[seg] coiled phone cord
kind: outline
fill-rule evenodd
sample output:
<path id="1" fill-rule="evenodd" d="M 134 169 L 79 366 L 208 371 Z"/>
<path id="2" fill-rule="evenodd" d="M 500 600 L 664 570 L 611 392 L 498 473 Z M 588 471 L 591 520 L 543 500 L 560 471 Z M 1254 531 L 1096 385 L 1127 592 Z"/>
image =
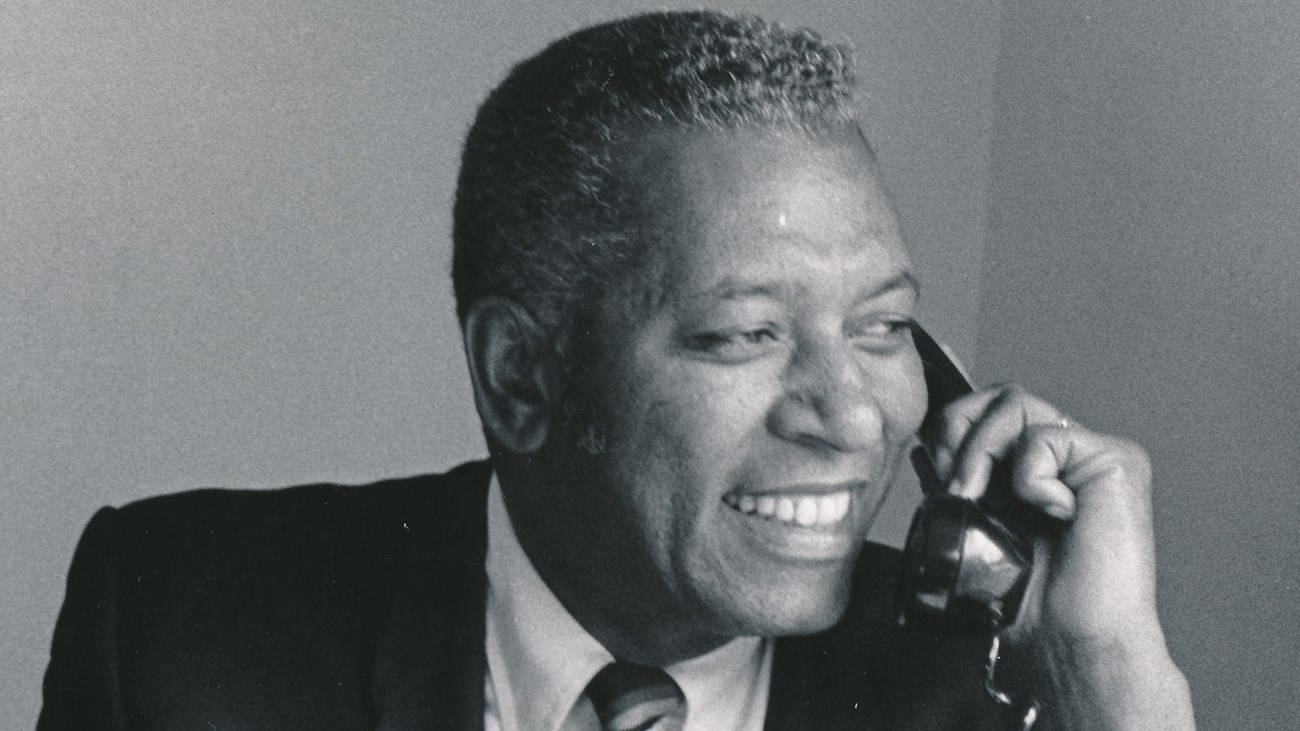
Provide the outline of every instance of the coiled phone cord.
<path id="1" fill-rule="evenodd" d="M 985 689 L 990 698 L 1003 707 L 1009 709 L 1014 709 L 1022 705 L 1025 707 L 1020 722 L 1019 731 L 1030 731 L 1037 720 L 1040 712 L 1040 706 L 1036 700 L 1029 699 L 1027 703 L 1023 703 L 997 686 L 995 678 L 997 666 L 1000 656 L 1001 637 L 998 624 L 996 620 L 992 629 L 990 647 L 986 663 Z"/>

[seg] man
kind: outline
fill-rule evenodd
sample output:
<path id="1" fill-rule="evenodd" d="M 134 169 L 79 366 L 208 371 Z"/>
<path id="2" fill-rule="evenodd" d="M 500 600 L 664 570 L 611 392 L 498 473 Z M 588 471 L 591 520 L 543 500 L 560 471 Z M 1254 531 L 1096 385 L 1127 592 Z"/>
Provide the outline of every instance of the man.
<path id="1" fill-rule="evenodd" d="M 854 118 L 847 54 L 807 32 L 789 32 L 756 19 L 684 12 L 643 16 L 578 32 L 517 67 L 482 107 L 466 143 L 456 205 L 454 280 L 469 366 L 492 460 L 448 473 L 363 487 L 314 486 L 264 493 L 201 491 L 102 511 L 89 524 L 73 564 L 47 677 L 41 728 L 448 728 L 543 729 L 1012 728 L 1022 715 L 987 698 L 981 666 L 988 637 L 896 625 L 891 602 L 897 557 L 862 538 L 927 413 L 927 391 L 912 333 L 917 286 L 872 154 Z M 1155 611 L 1148 468 L 1139 448 L 1070 423 L 1055 407 L 1012 387 L 959 398 L 925 423 L 937 479 L 955 493 L 978 498 L 996 464 L 1011 464 L 1010 499 L 1057 522 L 1038 539 L 1038 561 L 1020 620 L 1004 636 L 1014 661 L 1003 683 L 1020 699 L 1036 697 L 1053 728 L 1191 728 L 1187 686 L 1168 656 Z"/>

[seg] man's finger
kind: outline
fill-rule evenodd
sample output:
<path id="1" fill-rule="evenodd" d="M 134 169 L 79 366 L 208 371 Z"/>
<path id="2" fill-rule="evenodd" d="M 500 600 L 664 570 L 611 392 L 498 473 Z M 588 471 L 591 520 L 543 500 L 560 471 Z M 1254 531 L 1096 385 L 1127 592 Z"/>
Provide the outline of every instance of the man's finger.
<path id="1" fill-rule="evenodd" d="M 946 484 L 951 478 L 957 452 L 970 429 L 983 418 L 986 412 L 1003 391 L 992 389 L 977 392 L 948 403 L 930 426 L 930 433 L 921 435 L 932 456 L 935 472 L 939 480 Z"/>
<path id="2" fill-rule="evenodd" d="M 1038 425 L 1026 430 L 1016 451 L 1012 474 L 1012 491 L 1018 499 L 1057 519 L 1068 520 L 1073 519 L 1076 508 L 1076 499 L 1072 488 L 1062 480 L 1062 474 L 1073 461 L 1077 461 L 1077 445 L 1092 434 L 1078 426 Z"/>
<path id="3" fill-rule="evenodd" d="M 1142 517 L 1150 511 L 1150 463 L 1144 451 L 1134 443 L 1078 427 L 1040 426 L 1027 433 L 1025 443 L 1018 451 L 1014 468 L 1013 485 L 1018 498 L 1036 504 L 1049 502 L 1064 506 L 1081 506 L 1087 503 L 1114 513 L 1114 518 Z M 1068 491 L 1071 495 L 1066 499 L 1061 491 Z"/>
<path id="4" fill-rule="evenodd" d="M 1063 416 L 1056 408 L 1018 388 L 1004 389 L 973 427 L 968 429 L 957 453 L 949 484 L 949 492 L 976 500 L 986 491 L 994 462 L 1005 458 L 1019 442 L 1026 429 L 1033 425 L 1059 422 Z"/>

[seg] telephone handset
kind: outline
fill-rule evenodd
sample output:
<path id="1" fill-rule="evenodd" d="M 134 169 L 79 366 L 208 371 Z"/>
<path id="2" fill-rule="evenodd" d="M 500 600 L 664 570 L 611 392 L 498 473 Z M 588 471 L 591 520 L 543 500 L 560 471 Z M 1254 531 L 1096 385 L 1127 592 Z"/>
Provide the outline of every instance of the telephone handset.
<path id="1" fill-rule="evenodd" d="M 899 624 L 936 624 L 958 629 L 994 632 L 1014 622 L 1025 592 L 1032 563 L 1032 545 L 1009 527 L 1010 511 L 1000 511 L 986 499 L 978 502 L 940 492 L 928 494 L 914 516 L 904 548 L 897 606 Z M 913 329 L 913 339 L 924 368 L 929 406 L 922 430 L 932 427 L 944 404 L 974 391 L 970 383 L 937 342 L 919 327 Z M 994 470 L 995 477 L 1006 470 Z"/>

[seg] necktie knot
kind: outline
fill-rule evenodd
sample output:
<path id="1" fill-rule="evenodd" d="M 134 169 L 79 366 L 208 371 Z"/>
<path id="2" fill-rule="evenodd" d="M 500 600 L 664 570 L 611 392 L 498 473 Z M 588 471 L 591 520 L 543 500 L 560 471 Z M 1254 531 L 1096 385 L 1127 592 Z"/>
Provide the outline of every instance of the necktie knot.
<path id="1" fill-rule="evenodd" d="M 587 694 L 593 704 L 604 731 L 680 731 L 685 720 L 686 710 L 685 698 L 681 690 L 671 677 L 661 669 L 624 662 L 615 662 L 606 666 L 595 675 L 587 687 Z"/>

